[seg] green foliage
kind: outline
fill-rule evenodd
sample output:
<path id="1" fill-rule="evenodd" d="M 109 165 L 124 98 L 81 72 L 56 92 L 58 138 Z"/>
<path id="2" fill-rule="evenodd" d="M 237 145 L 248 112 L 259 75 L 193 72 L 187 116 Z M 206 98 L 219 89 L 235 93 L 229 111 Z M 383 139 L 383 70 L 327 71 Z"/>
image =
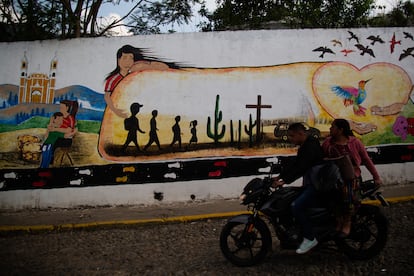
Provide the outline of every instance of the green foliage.
<path id="1" fill-rule="evenodd" d="M 400 1 L 398 5 L 388 14 L 380 16 L 372 17 L 373 11 L 384 7 L 375 5 L 376 0 L 300 0 L 296 1 L 286 0 L 275 1 L 271 0 L 250 1 L 244 0 L 217 0 L 218 5 L 216 10 L 210 13 L 204 9 L 199 11 L 209 20 L 198 25 L 204 31 L 235 30 L 276 28 L 345 28 L 375 26 L 412 26 L 414 21 L 413 16 L 414 4 L 410 1 Z"/>
<path id="2" fill-rule="evenodd" d="M 77 37 L 95 37 L 116 35 L 114 28 L 123 26 L 137 34 L 160 33 L 160 26 L 165 26 L 171 24 L 175 24 L 179 25 L 189 23 L 193 14 L 193 7 L 197 4 L 202 4 L 204 0 L 183 0 L 135 1 L 131 9 L 119 18 L 112 18 L 104 20 L 98 15 L 104 5 L 120 5 L 130 0 L 113 0 L 103 1 L 99 0 L 83 1 L 51 0 L 4 0 L 0 5 L 0 16 L 2 19 L 0 23 L 0 41 L 40 40 L 56 38 L 65 39 Z"/>
<path id="3" fill-rule="evenodd" d="M 414 136 L 408 134 L 406 140 L 402 140 L 402 138 L 398 136 L 395 135 L 392 131 L 392 126 L 388 126 L 384 131 L 384 132 L 380 133 L 376 131 L 362 136 L 361 141 L 367 146 L 373 146 L 383 144 L 389 144 L 410 143 L 414 143 Z"/>
<path id="4" fill-rule="evenodd" d="M 219 124 L 221 123 L 222 119 L 222 111 L 219 111 L 219 95 L 217 95 L 216 98 L 215 108 L 214 119 L 214 128 L 212 132 L 211 129 L 211 120 L 210 116 L 208 116 L 207 125 L 207 133 L 208 137 L 214 140 L 215 144 L 217 144 L 219 140 L 223 138 L 225 133 L 225 125 L 222 126 L 220 134 L 219 131 Z"/>
<path id="5" fill-rule="evenodd" d="M 40 39 L 50 39 L 58 37 L 56 34 L 60 32 L 58 22 L 63 5 L 58 0 L 31 0 L 15 1 L 11 0 L 9 1 L 3 1 L 0 5 L 0 16 L 3 20 L 0 24 L 0 30 L 2 34 L 0 37 L 0 41 L 17 41 L 26 40 L 28 41 Z"/>
<path id="6" fill-rule="evenodd" d="M 14 125 L 0 124 L 0 132 L 6 132 L 18 130 L 34 128 L 46 128 L 49 122 L 48 118 L 37 116 L 35 116 L 17 125 Z"/>
<path id="7" fill-rule="evenodd" d="M 304 0 L 300 1 L 295 1 L 295 5 L 291 3 L 290 9 L 292 20 L 289 21 L 291 27 L 310 28 L 346 28 L 366 26 L 366 24 L 369 14 L 374 7 L 375 0 L 336 0 L 324 1 L 320 0 L 316 1 L 307 1 Z"/>
<path id="8" fill-rule="evenodd" d="M 106 5 L 122 5 L 130 0 L 115 0 L 101 1 L 97 0 L 85 1 L 50 0 L 4 0 L 0 5 L 0 15 L 2 19 L 0 23 L 0 41 L 25 41 L 51 39 L 55 38 L 64 39 L 76 37 L 93 37 L 117 35 L 115 28 L 124 27 L 135 34 L 150 34 L 159 33 L 168 26 L 173 28 L 167 31 L 172 33 L 175 24 L 179 26 L 190 22 L 196 9 L 200 18 L 207 19 L 201 22 L 196 26 L 203 31 L 236 30 L 243 29 L 294 28 L 326 28 L 380 26 L 414 26 L 414 3 L 410 1 L 399 1 L 397 6 L 388 14 L 381 14 L 371 17 L 375 9 L 382 9 L 382 6 L 376 6 L 374 0 L 300 0 L 296 1 L 286 0 L 259 0 L 255 1 L 245 0 L 216 0 L 218 8 L 214 11 L 207 11 L 204 0 L 184 0 L 134 1 L 135 5 L 119 18 L 114 18 L 103 20 L 98 16 L 101 9 Z"/>
<path id="9" fill-rule="evenodd" d="M 202 4 L 203 0 L 183 0 L 179 1 L 175 0 L 163 0 L 161 1 L 143 1 L 135 10 L 131 16 L 128 26 L 135 35 L 149 34 L 160 33 L 161 31 L 160 27 L 175 24 L 180 25 L 189 24 L 193 15 L 193 6 L 196 4 Z M 169 30 L 169 32 L 174 32 L 174 30 Z"/>
<path id="10" fill-rule="evenodd" d="M 46 128 L 49 122 L 49 118 L 42 117 L 38 116 L 35 116 L 18 125 L 14 125 L 0 124 L 0 133 L 26 129 L 37 128 Z M 86 133 L 96 133 L 98 134 L 100 130 L 101 122 L 93 121 L 82 120 L 78 120 L 77 123 L 78 131 Z"/>
<path id="11" fill-rule="evenodd" d="M 376 131 L 370 133 L 362 136 L 362 140 L 365 145 L 369 146 L 381 144 L 388 144 L 409 143 L 414 143 L 414 136 L 409 133 L 404 141 L 400 136 L 395 135 L 392 130 L 392 123 L 384 129 L 384 132 L 380 133 Z M 399 115 L 408 118 L 414 117 L 413 111 L 414 109 L 414 104 L 409 100 Z"/>
<path id="12" fill-rule="evenodd" d="M 265 22 L 274 21 L 278 21 L 287 16 L 286 3 L 290 1 L 283 1 L 261 0 L 257 1 L 241 0 L 218 0 L 217 3 L 218 8 L 211 14 L 205 13 L 206 17 L 209 19 L 210 23 L 205 23 L 201 26 L 203 31 L 214 30 L 213 31 L 222 30 L 251 29 L 260 29 Z"/>
<path id="13" fill-rule="evenodd" d="M 411 1 L 399 1 L 398 5 L 391 10 L 388 14 L 380 14 L 374 17 L 369 20 L 369 25 L 375 27 L 405 27 L 414 25 L 414 3 Z"/>

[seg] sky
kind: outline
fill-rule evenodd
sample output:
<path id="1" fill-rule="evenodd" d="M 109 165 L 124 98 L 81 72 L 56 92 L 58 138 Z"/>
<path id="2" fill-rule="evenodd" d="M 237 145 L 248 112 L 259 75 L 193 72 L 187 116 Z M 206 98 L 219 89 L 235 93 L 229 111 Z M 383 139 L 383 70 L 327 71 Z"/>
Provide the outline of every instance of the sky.
<path id="1" fill-rule="evenodd" d="M 101 9 L 100 14 L 104 19 L 104 20 L 108 20 L 108 18 L 119 18 L 131 9 L 136 2 L 137 1 L 130 1 L 126 2 L 122 1 L 119 5 L 108 4 L 104 4 Z M 183 26 L 174 26 L 174 30 L 178 32 L 197 32 L 198 28 L 195 26 L 203 19 L 194 11 L 194 17 L 192 21 L 189 25 Z M 399 0 L 377 0 L 375 4 L 387 7 L 386 8 L 386 12 L 390 11 L 394 7 L 396 6 Z M 206 8 L 210 11 L 214 11 L 216 7 L 216 0 L 206 0 Z M 129 35 L 126 29 L 121 27 L 115 30 L 119 35 Z"/>
<path id="2" fill-rule="evenodd" d="M 125 2 L 121 0 L 121 4 L 117 5 L 109 4 L 104 4 L 101 9 L 100 16 L 104 17 L 104 20 L 109 20 L 106 18 L 121 18 L 121 16 L 127 13 L 134 5 L 137 1 L 131 1 Z M 198 28 L 195 26 L 201 21 L 201 17 L 194 11 L 194 16 L 191 23 L 185 26 L 174 26 L 174 30 L 178 32 L 197 32 Z M 216 6 L 215 0 L 206 0 L 206 8 L 210 11 L 215 10 Z M 114 30 L 120 34 L 118 35 L 129 35 L 126 28 L 119 28 Z"/>

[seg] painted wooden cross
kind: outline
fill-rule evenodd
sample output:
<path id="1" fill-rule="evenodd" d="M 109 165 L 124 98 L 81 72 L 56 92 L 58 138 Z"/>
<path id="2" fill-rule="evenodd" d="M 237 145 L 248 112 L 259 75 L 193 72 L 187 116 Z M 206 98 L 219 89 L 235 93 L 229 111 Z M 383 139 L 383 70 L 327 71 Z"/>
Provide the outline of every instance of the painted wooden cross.
<path id="1" fill-rule="evenodd" d="M 261 95 L 258 95 L 257 102 L 257 104 L 246 104 L 246 108 L 255 108 L 256 110 L 256 142 L 259 143 L 257 142 L 261 141 L 261 109 L 264 108 L 272 108 L 272 105 L 262 105 L 261 102 Z"/>

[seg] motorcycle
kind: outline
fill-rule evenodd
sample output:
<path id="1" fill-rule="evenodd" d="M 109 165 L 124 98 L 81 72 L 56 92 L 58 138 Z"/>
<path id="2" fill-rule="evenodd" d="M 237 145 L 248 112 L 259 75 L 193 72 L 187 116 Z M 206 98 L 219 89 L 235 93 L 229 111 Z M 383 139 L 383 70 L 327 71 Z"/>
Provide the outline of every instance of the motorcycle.
<path id="1" fill-rule="evenodd" d="M 238 266 L 251 266 L 262 262 L 272 249 L 272 236 L 268 225 L 272 225 L 275 233 L 280 242 L 281 249 L 297 249 L 302 240 L 300 226 L 296 223 L 291 211 L 291 204 L 300 194 L 303 187 L 289 187 L 272 188 L 272 174 L 273 168 L 271 168 L 268 176 L 264 178 L 254 178 L 245 186 L 240 197 L 241 204 L 246 205 L 249 213 L 238 215 L 229 219 L 222 229 L 220 236 L 220 248 L 226 259 Z M 364 260 L 369 259 L 379 254 L 386 244 L 388 232 L 388 222 L 378 206 L 364 203 L 362 199 L 378 200 L 382 206 L 390 206 L 384 198 L 372 179 L 361 183 L 360 188 L 361 205 L 357 207 L 352 219 L 351 233 L 346 238 L 340 237 L 336 231 L 336 218 L 332 209 L 334 203 L 332 198 L 335 194 L 334 190 L 320 193 L 320 206 L 316 206 L 307 210 L 309 218 L 311 219 L 316 237 L 319 243 L 334 241 L 338 249 L 351 259 L 358 260 Z"/>

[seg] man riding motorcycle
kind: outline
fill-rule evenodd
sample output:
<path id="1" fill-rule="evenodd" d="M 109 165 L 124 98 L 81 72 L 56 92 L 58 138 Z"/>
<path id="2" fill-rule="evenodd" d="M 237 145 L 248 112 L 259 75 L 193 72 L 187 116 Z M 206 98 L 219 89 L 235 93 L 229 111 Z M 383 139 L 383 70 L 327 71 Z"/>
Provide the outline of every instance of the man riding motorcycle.
<path id="1" fill-rule="evenodd" d="M 311 180 L 313 175 L 318 172 L 318 171 L 322 165 L 324 154 L 321 146 L 318 140 L 312 136 L 308 135 L 305 126 L 300 123 L 292 123 L 288 129 L 288 140 L 299 147 L 296 158 L 287 168 L 283 169 L 280 175 L 274 178 L 272 186 L 275 188 L 282 185 L 291 183 L 301 177 L 303 177 L 303 191 L 299 197 L 293 201 L 291 206 L 292 212 L 296 219 L 300 224 L 302 229 L 303 241 L 297 249 L 295 253 L 302 254 L 306 253 L 316 246 L 318 242 L 314 235 L 311 223 L 306 214 L 306 209 L 312 206 L 316 197 L 316 191 Z"/>
<path id="2" fill-rule="evenodd" d="M 338 249 L 351 259 L 360 260 L 367 260 L 376 256 L 383 250 L 387 242 L 388 230 L 388 221 L 379 206 L 365 202 L 360 203 L 351 217 L 352 223 L 350 234 L 346 237 L 341 237 L 336 230 L 337 218 L 335 211 L 341 202 L 341 189 L 344 184 L 339 162 L 335 159 L 324 159 L 319 140 L 309 137 L 304 126 L 300 124 L 292 124 L 288 133 L 290 141 L 299 147 L 297 154 L 294 158 L 279 156 L 276 161 L 272 160 L 268 176 L 261 178 L 256 177 L 246 184 L 240 197 L 241 203 L 247 207 L 249 212 L 231 217 L 224 226 L 220 234 L 220 247 L 223 254 L 229 261 L 238 266 L 252 266 L 263 260 L 272 249 L 272 236 L 269 226 L 273 226 L 274 233 L 279 241 L 278 247 L 289 250 L 296 249 L 297 254 L 304 254 L 320 243 L 334 242 Z M 361 200 L 367 199 L 376 200 L 383 206 L 389 206 L 373 179 L 361 182 L 358 192 Z M 285 184 L 289 184 L 301 177 L 303 177 L 303 187 L 280 187 Z M 275 172 L 280 173 L 279 177 L 271 177 Z"/>

